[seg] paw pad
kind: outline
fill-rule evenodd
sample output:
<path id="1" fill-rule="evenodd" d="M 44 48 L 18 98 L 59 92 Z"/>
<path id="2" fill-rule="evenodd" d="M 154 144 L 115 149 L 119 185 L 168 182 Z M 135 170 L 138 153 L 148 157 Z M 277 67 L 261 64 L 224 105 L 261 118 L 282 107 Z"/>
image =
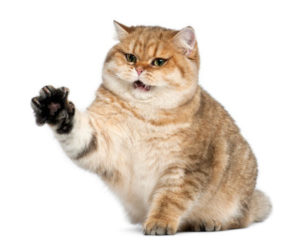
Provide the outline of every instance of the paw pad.
<path id="1" fill-rule="evenodd" d="M 63 133 L 71 129 L 72 121 L 75 111 L 74 104 L 67 99 L 69 92 L 68 88 L 64 87 L 58 88 L 57 89 L 52 86 L 48 85 L 42 88 L 39 93 L 39 96 L 32 98 L 31 105 L 34 111 L 36 119 L 36 122 L 40 125 L 47 123 L 54 125 L 59 125 L 58 131 L 59 129 Z"/>

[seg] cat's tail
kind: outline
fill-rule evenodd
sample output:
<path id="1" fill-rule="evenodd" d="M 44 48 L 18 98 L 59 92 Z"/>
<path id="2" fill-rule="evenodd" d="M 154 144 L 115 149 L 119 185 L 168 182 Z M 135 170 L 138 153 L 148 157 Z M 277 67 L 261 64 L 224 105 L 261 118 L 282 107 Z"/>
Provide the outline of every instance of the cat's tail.
<path id="1" fill-rule="evenodd" d="M 272 208 L 272 206 L 270 200 L 263 192 L 259 190 L 255 190 L 253 194 L 253 195 L 250 207 L 250 215 L 252 222 L 259 222 L 263 221 L 270 215 Z"/>

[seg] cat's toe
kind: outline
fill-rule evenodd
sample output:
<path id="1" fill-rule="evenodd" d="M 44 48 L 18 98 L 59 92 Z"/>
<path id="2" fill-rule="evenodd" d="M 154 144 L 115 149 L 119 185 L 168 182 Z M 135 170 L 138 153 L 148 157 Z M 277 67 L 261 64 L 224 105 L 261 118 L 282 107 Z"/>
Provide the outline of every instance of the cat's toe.
<path id="1" fill-rule="evenodd" d="M 62 88 L 56 89 L 61 92 L 61 95 L 62 99 L 66 99 L 67 98 L 69 93 L 69 89 L 65 87 L 60 87 Z"/>
<path id="2" fill-rule="evenodd" d="M 43 125 L 47 120 L 47 118 L 45 114 L 45 104 L 44 106 L 43 101 L 40 96 L 38 96 L 31 99 L 31 106 L 33 110 L 35 116 L 36 122 L 39 125 Z"/>
<path id="3" fill-rule="evenodd" d="M 41 89 L 39 93 L 42 100 L 43 99 L 48 98 L 54 95 L 56 90 L 53 86 L 49 85 L 47 85 L 42 88 Z"/>
<path id="4" fill-rule="evenodd" d="M 58 102 L 58 101 L 62 102 L 66 101 L 67 98 L 69 93 L 69 89 L 65 87 L 55 88 L 53 86 L 49 85 L 45 86 L 39 91 L 41 100 L 50 101 L 54 101 Z"/>
<path id="5" fill-rule="evenodd" d="M 220 231 L 222 227 L 222 225 L 221 224 L 215 221 L 206 221 L 208 222 L 202 222 L 200 225 L 196 225 L 195 227 L 195 231 L 207 231 L 205 232 Z"/>
<path id="6" fill-rule="evenodd" d="M 39 113 L 42 111 L 41 107 L 42 109 L 42 105 L 40 101 L 40 97 L 38 96 L 31 99 L 31 106 L 35 112 Z"/>
<path id="7" fill-rule="evenodd" d="M 172 235 L 176 233 L 176 231 L 175 227 L 170 224 L 170 226 L 167 222 L 153 221 L 155 222 L 150 222 L 145 224 L 144 229 L 144 234 L 147 235 Z"/>

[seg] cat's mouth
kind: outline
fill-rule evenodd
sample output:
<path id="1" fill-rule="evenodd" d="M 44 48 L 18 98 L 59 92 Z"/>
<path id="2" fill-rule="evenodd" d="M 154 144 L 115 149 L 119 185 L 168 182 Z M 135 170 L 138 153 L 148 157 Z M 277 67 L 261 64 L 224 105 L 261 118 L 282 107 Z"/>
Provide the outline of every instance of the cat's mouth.
<path id="1" fill-rule="evenodd" d="M 144 83 L 139 80 L 138 80 L 134 82 L 133 81 L 133 86 L 135 89 L 139 89 L 143 91 L 149 91 L 151 88 L 151 86 L 149 85 L 144 84 Z"/>

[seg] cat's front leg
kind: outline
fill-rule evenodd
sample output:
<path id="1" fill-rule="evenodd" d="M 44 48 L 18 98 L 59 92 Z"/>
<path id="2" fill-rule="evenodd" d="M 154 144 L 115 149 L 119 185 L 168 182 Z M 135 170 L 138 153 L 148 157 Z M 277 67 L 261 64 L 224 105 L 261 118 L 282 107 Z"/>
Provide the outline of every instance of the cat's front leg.
<path id="1" fill-rule="evenodd" d="M 194 201 L 200 187 L 197 183 L 184 176 L 184 171 L 180 168 L 169 168 L 164 175 L 160 180 L 159 183 L 153 192 L 150 209 L 146 220 L 144 224 L 144 234 L 149 235 L 168 235 L 175 234 L 178 230 L 180 218 L 189 208 L 192 202 Z"/>
<path id="2" fill-rule="evenodd" d="M 97 144 L 97 138 L 94 129 L 91 124 L 91 119 L 88 113 L 83 113 L 74 108 L 74 104 L 68 100 L 68 95 L 69 91 L 66 87 L 56 88 L 49 86 L 45 86 L 40 90 L 40 94 L 32 99 L 31 104 L 34 111 L 37 123 L 41 125 L 48 123 L 54 131 L 57 139 L 68 156 L 85 169 L 96 171 L 97 167 L 95 163 L 88 159 L 91 154 L 96 152 L 98 147 Z"/>

